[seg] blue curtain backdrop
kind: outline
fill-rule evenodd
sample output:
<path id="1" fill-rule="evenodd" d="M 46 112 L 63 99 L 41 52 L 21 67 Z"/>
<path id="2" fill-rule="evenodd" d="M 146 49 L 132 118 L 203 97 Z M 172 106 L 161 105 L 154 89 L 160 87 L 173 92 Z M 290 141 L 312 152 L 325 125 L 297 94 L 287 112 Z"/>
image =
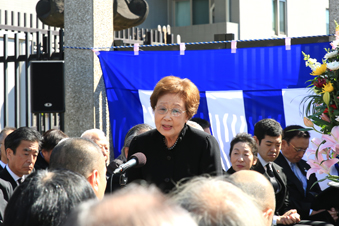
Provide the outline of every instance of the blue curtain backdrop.
<path id="1" fill-rule="evenodd" d="M 138 56 L 132 51 L 100 51 L 99 57 L 105 83 L 109 109 L 115 157 L 119 155 L 122 147 L 125 134 L 134 125 L 145 122 L 145 108 L 140 100 L 140 90 L 152 90 L 158 81 L 165 76 L 172 75 L 184 78 L 188 78 L 197 85 L 201 95 L 201 103 L 196 117 L 203 118 L 209 120 L 211 116 L 207 98 L 208 92 L 223 91 L 241 91 L 248 133 L 253 133 L 254 124 L 262 118 L 273 118 L 280 122 L 283 128 L 285 127 L 286 104 L 283 104 L 282 89 L 303 88 L 309 85 L 305 82 L 312 78 L 310 69 L 306 67 L 303 58 L 302 51 L 309 54 L 320 62 L 325 53 L 324 48 L 329 48 L 329 42 L 308 44 L 292 45 L 290 50 L 285 50 L 285 46 L 246 48 L 238 48 L 234 54 L 230 49 L 212 50 L 195 50 L 185 51 L 185 55 L 180 55 L 179 51 L 140 51 Z M 231 111 L 233 106 L 227 106 L 221 110 L 225 112 Z"/>

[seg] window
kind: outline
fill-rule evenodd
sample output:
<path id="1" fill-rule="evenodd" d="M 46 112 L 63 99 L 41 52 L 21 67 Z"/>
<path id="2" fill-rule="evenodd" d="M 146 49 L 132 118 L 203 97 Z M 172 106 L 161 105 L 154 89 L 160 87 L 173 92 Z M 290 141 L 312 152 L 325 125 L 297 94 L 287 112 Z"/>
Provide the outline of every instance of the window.
<path id="1" fill-rule="evenodd" d="M 272 28 L 275 34 L 277 35 L 286 34 L 286 11 L 286 0 L 272 0 Z"/>
<path id="2" fill-rule="evenodd" d="M 193 14 L 193 25 L 202 24 L 208 24 L 209 22 L 209 1 L 207 0 L 193 0 L 193 8 L 192 6 Z"/>
<path id="3" fill-rule="evenodd" d="M 276 30 L 276 19 L 277 11 L 276 13 L 277 8 L 276 4 L 276 0 L 272 0 L 272 10 L 273 8 L 272 17 L 272 27 L 275 32 Z"/>
<path id="4" fill-rule="evenodd" d="M 177 27 L 184 26 L 190 26 L 191 24 L 190 4 L 190 0 L 186 0 L 188 1 L 176 1 L 175 4 L 175 19 L 176 25 Z"/>
<path id="5" fill-rule="evenodd" d="M 286 1 L 284 0 L 280 0 L 279 3 L 279 24 L 280 32 L 281 34 L 285 34 L 286 32 L 286 15 L 285 17 L 286 13 Z"/>
<path id="6" fill-rule="evenodd" d="M 209 13 L 210 9 L 210 6 L 213 1 L 211 0 L 176 0 L 174 1 L 175 9 L 175 25 L 178 27 L 182 26 L 186 26 L 202 24 L 208 24 L 210 21 L 210 17 Z M 213 20 L 213 15 L 211 18 L 212 22 Z M 213 8 L 211 10 L 213 13 Z"/>
<path id="7" fill-rule="evenodd" d="M 328 36 L 330 32 L 329 31 L 329 9 L 326 9 L 326 33 Z"/>

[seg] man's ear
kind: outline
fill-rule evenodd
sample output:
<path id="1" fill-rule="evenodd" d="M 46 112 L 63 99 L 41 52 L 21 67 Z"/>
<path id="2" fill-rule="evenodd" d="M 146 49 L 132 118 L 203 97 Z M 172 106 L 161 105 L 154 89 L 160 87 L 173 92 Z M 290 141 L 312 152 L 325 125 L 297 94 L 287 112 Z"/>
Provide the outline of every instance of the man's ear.
<path id="1" fill-rule="evenodd" d="M 41 149 L 42 156 L 43 155 L 46 159 L 47 154 L 48 156 L 48 151 L 45 149 Z"/>
<path id="2" fill-rule="evenodd" d="M 281 149 L 285 149 L 288 145 L 287 141 L 286 140 L 282 140 Z"/>
<path id="3" fill-rule="evenodd" d="M 272 218 L 274 213 L 272 209 L 269 208 L 267 209 L 264 211 L 263 210 L 263 215 L 265 219 L 271 219 L 271 216 Z"/>
<path id="4" fill-rule="evenodd" d="M 7 160 L 10 160 L 14 154 L 13 150 L 9 148 L 7 148 L 6 151 Z"/>
<path id="5" fill-rule="evenodd" d="M 257 137 L 255 136 L 252 137 L 255 139 L 257 146 L 259 146 L 259 141 Z"/>
<path id="6" fill-rule="evenodd" d="M 128 158 L 129 147 L 125 147 L 124 150 L 126 159 L 127 158 Z"/>
<path id="7" fill-rule="evenodd" d="M 87 179 L 88 181 L 91 185 L 93 189 L 95 194 L 98 196 L 99 188 L 99 174 L 98 170 L 93 170 L 93 171 Z"/>

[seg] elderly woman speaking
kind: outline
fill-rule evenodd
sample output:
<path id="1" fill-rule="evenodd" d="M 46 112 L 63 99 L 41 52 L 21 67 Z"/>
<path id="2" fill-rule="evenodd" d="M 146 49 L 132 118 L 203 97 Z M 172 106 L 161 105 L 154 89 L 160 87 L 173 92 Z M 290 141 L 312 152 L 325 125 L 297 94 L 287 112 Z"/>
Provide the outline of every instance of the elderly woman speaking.
<path id="1" fill-rule="evenodd" d="M 150 99 L 154 115 L 156 128 L 140 135 L 134 138 L 130 146 L 128 157 L 138 152 L 144 153 L 147 159 L 146 165 L 140 168 L 133 168 L 128 171 L 128 178 L 129 182 L 137 180 L 145 180 L 156 185 L 165 193 L 169 192 L 179 180 L 203 174 L 209 174 L 216 175 L 221 173 L 221 165 L 219 145 L 214 137 L 209 134 L 186 125 L 186 123 L 197 111 L 200 99 L 199 91 L 195 85 L 188 79 L 183 79 L 173 76 L 167 76 L 160 80 L 155 87 Z"/>

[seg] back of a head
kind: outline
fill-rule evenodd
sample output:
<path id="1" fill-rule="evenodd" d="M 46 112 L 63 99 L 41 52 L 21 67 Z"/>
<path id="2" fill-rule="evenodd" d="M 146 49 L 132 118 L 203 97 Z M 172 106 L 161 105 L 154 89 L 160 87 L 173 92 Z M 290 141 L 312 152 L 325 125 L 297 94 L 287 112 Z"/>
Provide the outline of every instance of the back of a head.
<path id="1" fill-rule="evenodd" d="M 53 150 L 50 160 L 50 169 L 67 169 L 81 174 L 86 178 L 90 175 L 93 170 L 105 165 L 105 161 L 101 151 L 99 147 L 92 141 L 84 138 L 69 138 L 59 143 Z"/>
<path id="2" fill-rule="evenodd" d="M 34 129 L 27 127 L 21 127 L 15 130 L 6 137 L 5 142 L 5 149 L 10 148 L 14 153 L 15 155 L 16 149 L 20 144 L 22 140 L 33 142 L 38 142 L 40 147 L 42 138 L 41 134 L 37 131 Z"/>
<path id="3" fill-rule="evenodd" d="M 82 133 L 80 137 L 90 139 L 88 140 L 93 140 L 93 138 L 99 137 L 101 138 L 105 138 L 106 140 L 106 136 L 105 134 L 102 130 L 98 129 L 89 129 Z"/>
<path id="4" fill-rule="evenodd" d="M 83 201 L 94 198 L 96 197 L 91 186 L 82 175 L 66 170 L 55 170 L 51 171 L 43 170 L 38 170 L 28 176 L 22 184 L 17 187 L 8 203 L 5 212 L 5 217 L 4 225 L 9 226 L 43 225 L 56 226 L 63 225 L 64 221 L 73 208 Z"/>
<path id="5" fill-rule="evenodd" d="M 189 120 L 187 121 L 187 125 L 188 125 L 192 127 L 201 131 L 204 131 L 204 129 L 197 123 L 193 121 Z"/>
<path id="6" fill-rule="evenodd" d="M 196 226 L 196 224 L 187 211 L 186 211 L 172 202 L 166 197 L 153 185 L 146 187 L 135 184 L 129 184 L 128 186 L 110 195 L 106 196 L 101 202 L 90 202 L 80 205 L 78 209 L 71 214 L 65 226 L 94 226 L 98 225 L 107 226 L 155 226 L 164 225 L 173 226 L 175 225 Z"/>
<path id="7" fill-rule="evenodd" d="M 189 120 L 197 123 L 204 129 L 207 128 L 210 128 L 210 124 L 207 120 L 200 118 L 194 117 L 196 118 L 192 118 Z"/>
<path id="8" fill-rule="evenodd" d="M 264 225 L 262 214 L 258 207 L 253 203 L 252 199 L 241 190 L 234 185 L 228 182 L 222 177 L 216 177 L 212 178 L 208 177 L 196 177 L 185 183 L 178 186 L 176 190 L 173 191 L 171 195 L 173 200 L 175 201 L 185 209 L 188 210 L 195 219 L 199 226 L 217 226 L 221 225 L 234 226 L 260 226 Z"/>
<path id="9" fill-rule="evenodd" d="M 61 140 L 68 137 L 67 135 L 60 130 L 56 129 L 51 129 L 47 131 L 43 134 L 43 141 L 42 139 L 41 149 L 43 149 L 48 150 L 48 151 L 53 149 Z"/>
<path id="10" fill-rule="evenodd" d="M 14 131 L 15 130 L 17 129 L 13 127 L 6 127 L 2 129 L 0 133 L 0 142 L 2 140 L 5 133 Z"/>
<path id="11" fill-rule="evenodd" d="M 241 189 L 250 196 L 254 198 L 259 207 L 263 211 L 269 208 L 275 211 L 275 196 L 273 188 L 271 184 L 266 177 L 262 174 L 255 171 L 249 170 L 244 170 L 236 172 L 228 177 L 228 181 L 235 185 Z"/>
<path id="12" fill-rule="evenodd" d="M 124 140 L 124 145 L 122 151 L 123 154 L 125 154 L 125 150 L 124 149 L 126 146 L 128 149 L 134 137 L 143 133 L 149 131 L 153 129 L 154 128 L 147 124 L 138 124 L 134 126 L 133 126 L 127 133 Z"/>
<path id="13" fill-rule="evenodd" d="M 271 118 L 265 118 L 267 119 L 263 119 L 256 123 L 254 129 L 254 136 L 256 136 L 259 142 L 260 143 L 263 138 L 264 140 L 265 136 L 265 135 L 273 137 L 277 137 L 282 135 L 283 131 L 281 126 L 280 123 L 275 120 Z"/>
<path id="14" fill-rule="evenodd" d="M 140 134 L 148 131 L 153 129 L 154 128 L 147 124 L 138 124 L 134 126 L 133 126 L 127 133 L 125 137 L 124 146 L 126 146 L 126 141 L 129 137 L 134 136 L 140 135 Z"/>

